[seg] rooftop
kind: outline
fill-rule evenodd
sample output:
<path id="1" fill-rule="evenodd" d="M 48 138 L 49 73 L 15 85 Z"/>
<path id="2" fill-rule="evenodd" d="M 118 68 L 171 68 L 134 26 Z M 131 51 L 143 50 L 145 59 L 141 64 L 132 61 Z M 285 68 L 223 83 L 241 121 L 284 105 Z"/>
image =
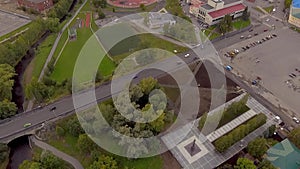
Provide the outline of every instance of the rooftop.
<path id="1" fill-rule="evenodd" d="M 240 0 L 222 0 L 224 1 L 224 5 L 225 5 L 237 2 L 241 1 L 242 4 L 242 1 Z"/>
<path id="2" fill-rule="evenodd" d="M 207 10 L 213 9 L 213 7 L 207 4 L 200 6 Z"/>
<path id="3" fill-rule="evenodd" d="M 287 139 L 286 139 L 272 147 L 267 151 L 268 159 L 273 165 L 282 169 L 299 169 L 300 165 L 300 150 L 292 143 Z"/>
<path id="4" fill-rule="evenodd" d="M 229 7 L 218 10 L 211 12 L 207 13 L 213 18 L 217 18 L 231 13 L 238 11 L 240 11 L 246 8 L 243 4 L 239 4 Z"/>
<path id="5" fill-rule="evenodd" d="M 292 5 L 292 6 L 296 8 L 300 8 L 300 0 L 293 0 Z"/>
<path id="6" fill-rule="evenodd" d="M 46 1 L 47 0 L 28 0 L 29 2 L 38 3 Z"/>

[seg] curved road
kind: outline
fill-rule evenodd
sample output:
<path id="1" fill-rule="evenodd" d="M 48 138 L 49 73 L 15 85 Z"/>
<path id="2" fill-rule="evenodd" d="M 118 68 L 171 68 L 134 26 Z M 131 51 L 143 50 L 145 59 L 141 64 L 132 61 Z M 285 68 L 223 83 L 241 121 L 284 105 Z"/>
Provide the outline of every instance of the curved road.
<path id="1" fill-rule="evenodd" d="M 37 146 L 43 149 L 51 152 L 56 156 L 71 164 L 75 169 L 84 169 L 83 167 L 78 160 L 69 155 L 58 150 L 54 147 L 53 147 L 50 145 L 44 142 L 40 141 L 34 137 L 30 137 L 32 142 Z"/>

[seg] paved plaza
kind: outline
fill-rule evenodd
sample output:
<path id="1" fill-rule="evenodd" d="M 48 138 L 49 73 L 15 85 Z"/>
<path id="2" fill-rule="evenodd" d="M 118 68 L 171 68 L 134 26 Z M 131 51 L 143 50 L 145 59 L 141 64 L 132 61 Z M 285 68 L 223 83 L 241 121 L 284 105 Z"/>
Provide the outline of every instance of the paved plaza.
<path id="1" fill-rule="evenodd" d="M 31 22 L 31 20 L 25 19 L 18 16 L 17 16 L 0 11 L 0 36 L 4 35 L 24 25 L 30 22 Z"/>
<path id="2" fill-rule="evenodd" d="M 199 119 L 186 125 L 186 126 L 164 136 L 162 139 L 166 146 L 170 148 L 173 155 L 181 165 L 184 169 L 211 169 L 216 167 L 220 165 L 232 157 L 247 146 L 248 142 L 263 134 L 271 125 L 279 123 L 275 121 L 275 116 L 268 110 L 254 99 L 250 96 L 246 105 L 252 110 L 245 114 L 249 117 L 261 112 L 267 115 L 267 122 L 262 126 L 257 129 L 232 146 L 226 151 L 222 154 L 216 151 L 212 143 L 207 137 L 211 137 L 211 133 L 206 136 L 201 133 L 198 129 L 198 121 Z M 178 145 L 175 145 L 179 138 L 182 140 Z M 230 127 L 231 124 L 229 123 L 222 127 Z M 225 134 L 225 130 L 222 134 L 218 134 L 218 138 L 219 137 Z M 190 126 L 193 126 L 191 130 L 188 130 Z M 195 145 L 192 150 L 191 145 Z M 191 153 L 191 150 L 196 151 L 196 152 Z M 243 119 L 239 119 L 242 120 L 238 123 L 241 123 Z M 231 131 L 234 127 L 232 125 Z"/>

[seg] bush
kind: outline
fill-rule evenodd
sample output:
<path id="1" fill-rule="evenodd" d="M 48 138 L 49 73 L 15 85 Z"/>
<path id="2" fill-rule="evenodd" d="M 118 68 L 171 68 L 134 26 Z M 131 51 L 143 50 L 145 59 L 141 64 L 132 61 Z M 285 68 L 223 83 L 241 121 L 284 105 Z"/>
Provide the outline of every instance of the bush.
<path id="1" fill-rule="evenodd" d="M 56 126 L 56 134 L 59 136 L 64 136 L 65 134 L 65 130 L 61 127 L 60 126 Z"/>
<path id="2" fill-rule="evenodd" d="M 234 129 L 232 131 L 225 135 L 217 139 L 213 144 L 214 144 L 217 151 L 222 152 L 226 151 L 227 149 L 240 140 L 253 131 L 267 122 L 266 121 L 267 118 L 262 112 L 251 119 Z"/>

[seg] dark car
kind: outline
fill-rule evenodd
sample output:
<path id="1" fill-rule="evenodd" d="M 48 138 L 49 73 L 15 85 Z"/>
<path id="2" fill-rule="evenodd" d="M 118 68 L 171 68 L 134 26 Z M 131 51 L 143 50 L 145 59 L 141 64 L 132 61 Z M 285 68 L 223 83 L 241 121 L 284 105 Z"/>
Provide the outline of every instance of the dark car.
<path id="1" fill-rule="evenodd" d="M 52 111 L 56 110 L 56 107 L 55 106 L 51 108 L 50 111 Z"/>
<path id="2" fill-rule="evenodd" d="M 258 34 L 258 32 L 256 32 L 255 31 L 254 36 L 257 36 Z"/>
<path id="3" fill-rule="evenodd" d="M 269 29 L 265 29 L 264 32 L 267 32 L 268 30 Z"/>
<path id="4" fill-rule="evenodd" d="M 252 32 L 253 30 L 254 29 L 250 29 L 249 32 Z"/>
<path id="5" fill-rule="evenodd" d="M 273 37 L 277 37 L 277 35 L 276 34 L 272 34 Z"/>

